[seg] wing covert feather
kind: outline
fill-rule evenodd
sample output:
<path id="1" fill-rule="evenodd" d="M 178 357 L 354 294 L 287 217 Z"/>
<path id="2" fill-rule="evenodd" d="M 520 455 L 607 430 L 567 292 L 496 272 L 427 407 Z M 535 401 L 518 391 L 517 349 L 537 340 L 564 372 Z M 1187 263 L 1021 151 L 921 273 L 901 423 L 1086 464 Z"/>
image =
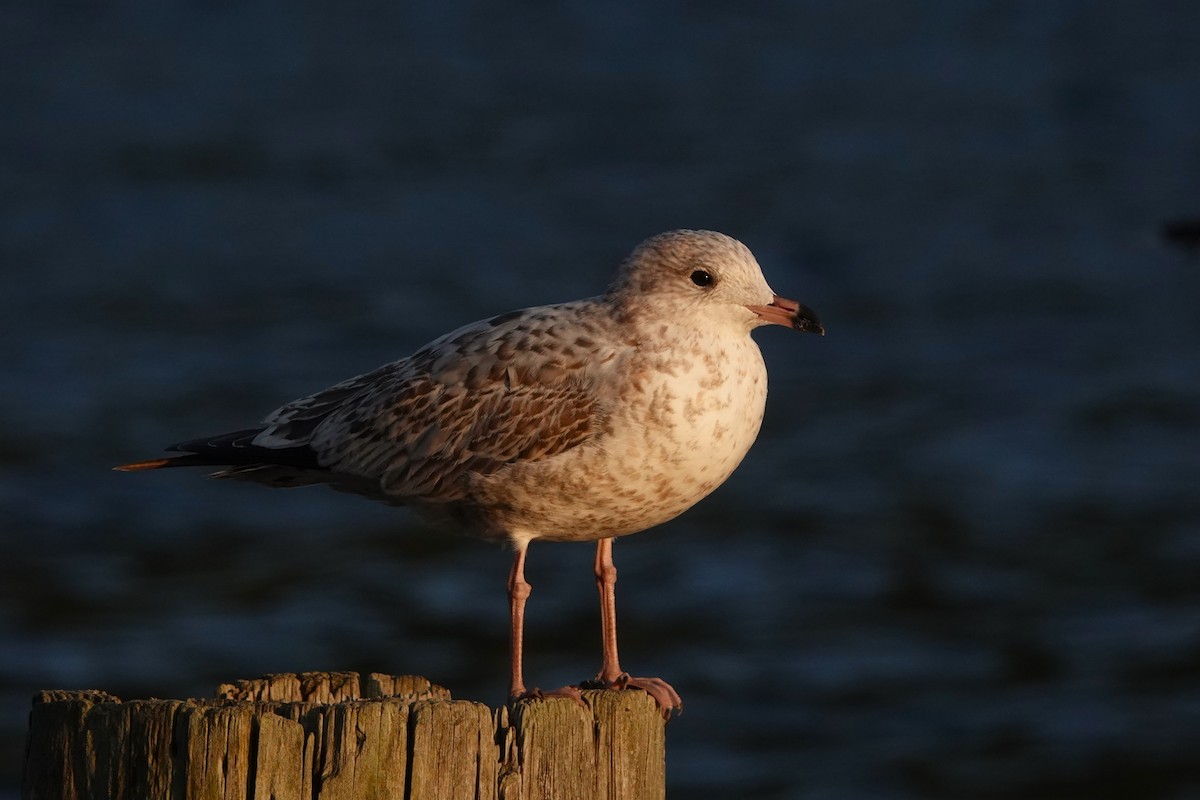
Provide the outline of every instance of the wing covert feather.
<path id="1" fill-rule="evenodd" d="M 315 451 L 322 466 L 335 472 L 379 480 L 387 495 L 445 503 L 464 497 L 472 474 L 491 474 L 509 464 L 552 457 L 590 440 L 604 425 L 599 383 L 590 368 L 598 362 L 584 358 L 577 348 L 563 345 L 552 326 L 535 319 L 508 319 L 500 327 L 481 322 L 437 340 L 411 356 L 282 407 L 265 420 L 269 426 L 255 443 L 285 447 L 301 441 Z M 599 358 L 601 365 L 611 358 L 610 353 Z"/>

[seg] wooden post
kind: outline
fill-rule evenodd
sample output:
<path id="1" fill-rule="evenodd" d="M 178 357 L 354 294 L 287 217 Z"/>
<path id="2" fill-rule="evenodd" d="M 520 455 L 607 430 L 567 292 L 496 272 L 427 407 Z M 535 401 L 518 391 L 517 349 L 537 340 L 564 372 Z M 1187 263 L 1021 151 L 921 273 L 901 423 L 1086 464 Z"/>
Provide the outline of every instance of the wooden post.
<path id="1" fill-rule="evenodd" d="M 665 723 L 653 700 L 642 691 L 583 691 L 584 706 L 564 697 L 521 701 L 513 710 L 494 710 L 474 701 L 453 701 L 447 690 L 418 677 L 345 672 L 276 675 L 219 686 L 214 700 L 122 700 L 100 691 L 44 691 L 35 697 L 30 719 L 22 794 L 23 800 L 515 800 L 662 800 L 665 796 Z"/>

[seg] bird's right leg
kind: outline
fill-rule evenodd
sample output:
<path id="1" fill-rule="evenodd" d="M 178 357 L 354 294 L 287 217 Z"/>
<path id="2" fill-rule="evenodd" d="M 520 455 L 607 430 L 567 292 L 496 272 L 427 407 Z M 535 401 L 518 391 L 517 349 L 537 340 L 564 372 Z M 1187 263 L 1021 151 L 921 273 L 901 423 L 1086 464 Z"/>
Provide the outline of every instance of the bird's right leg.
<path id="1" fill-rule="evenodd" d="M 601 610 L 603 657 L 601 670 L 594 681 L 584 683 L 588 686 L 613 689 L 635 688 L 644 690 L 653 697 L 664 715 L 668 719 L 673 711 L 682 712 L 682 700 L 674 688 L 658 677 L 632 677 L 622 669 L 619 662 L 617 642 L 615 594 L 617 572 L 612 556 L 612 538 L 598 539 L 594 564 L 594 572 L 600 599 Z"/>

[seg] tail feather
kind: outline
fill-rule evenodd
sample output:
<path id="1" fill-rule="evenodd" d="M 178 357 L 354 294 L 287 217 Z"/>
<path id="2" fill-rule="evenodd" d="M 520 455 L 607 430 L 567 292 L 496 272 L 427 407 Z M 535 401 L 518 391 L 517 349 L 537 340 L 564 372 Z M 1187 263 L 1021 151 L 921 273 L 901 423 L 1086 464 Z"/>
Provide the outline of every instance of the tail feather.
<path id="1" fill-rule="evenodd" d="M 317 453 L 305 444 L 292 447 L 264 447 L 252 442 L 263 429 L 245 430 L 181 443 L 165 448 L 180 454 L 114 466 L 114 471 L 135 472 L 167 468 L 198 466 L 221 467 L 210 474 L 210 478 L 249 481 L 273 487 L 285 488 L 321 484 L 326 484 L 337 490 L 363 495 L 392 504 L 402 504 L 400 499 L 382 492 L 378 479 L 333 472 L 319 463 Z"/>
<path id="2" fill-rule="evenodd" d="M 115 466 L 112 469 L 116 471 L 129 472 L 141 471 L 161 468 L 165 467 L 182 466 L 186 465 L 177 462 L 188 460 L 186 456 L 179 457 L 169 457 L 136 462 Z"/>
<path id="3" fill-rule="evenodd" d="M 135 462 L 114 467 L 116 471 L 133 472 L 172 467 L 201 466 L 219 466 L 248 467 L 276 465 L 315 470 L 322 470 L 314 450 L 304 445 L 288 448 L 273 448 L 254 445 L 252 440 L 262 429 L 244 430 L 212 437 L 193 440 L 170 446 L 166 449 L 183 453 L 179 455 Z"/>

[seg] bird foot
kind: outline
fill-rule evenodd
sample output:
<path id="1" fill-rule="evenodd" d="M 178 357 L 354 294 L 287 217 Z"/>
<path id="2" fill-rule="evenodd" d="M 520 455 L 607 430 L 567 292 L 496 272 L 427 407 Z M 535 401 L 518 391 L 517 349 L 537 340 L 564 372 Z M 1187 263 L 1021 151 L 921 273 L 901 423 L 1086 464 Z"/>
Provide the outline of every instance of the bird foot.
<path id="1" fill-rule="evenodd" d="M 564 686 L 551 690 L 543 690 L 537 687 L 510 695 L 510 704 L 514 704 L 520 700 L 531 699 L 539 699 L 549 697 L 566 697 L 572 699 L 581 706 L 585 706 L 579 687 L 573 686 Z"/>
<path id="2" fill-rule="evenodd" d="M 657 677 L 635 677 L 625 673 L 621 673 L 612 679 L 607 679 L 602 676 L 582 683 L 579 688 L 595 688 L 615 690 L 639 689 L 649 694 L 657 703 L 665 719 L 669 720 L 673 711 L 681 715 L 683 707 L 682 699 L 671 685 Z"/>

